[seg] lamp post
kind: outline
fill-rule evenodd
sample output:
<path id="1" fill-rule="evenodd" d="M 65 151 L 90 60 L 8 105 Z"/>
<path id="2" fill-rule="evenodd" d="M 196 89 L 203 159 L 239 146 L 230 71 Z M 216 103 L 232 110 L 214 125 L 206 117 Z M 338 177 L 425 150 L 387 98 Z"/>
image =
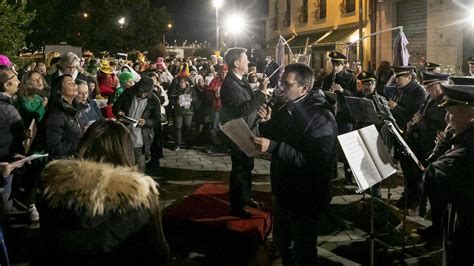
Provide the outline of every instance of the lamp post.
<path id="1" fill-rule="evenodd" d="M 172 28 L 174 26 L 170 23 L 168 23 L 167 25 L 167 29 L 169 32 Z M 165 46 L 166 41 L 165 37 L 166 31 L 163 33 L 163 43 Z"/>
<path id="2" fill-rule="evenodd" d="M 222 6 L 223 2 L 223 0 L 213 0 L 212 3 L 212 4 L 215 8 L 216 12 L 216 50 L 219 50 L 219 45 L 220 47 L 219 40 L 219 34 L 218 17 L 218 9 Z"/>

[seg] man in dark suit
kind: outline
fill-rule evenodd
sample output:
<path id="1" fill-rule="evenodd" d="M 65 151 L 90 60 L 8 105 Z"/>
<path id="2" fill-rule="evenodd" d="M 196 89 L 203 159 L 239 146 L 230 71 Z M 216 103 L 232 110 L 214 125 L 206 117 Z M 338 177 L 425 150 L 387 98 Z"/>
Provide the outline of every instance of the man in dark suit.
<path id="1" fill-rule="evenodd" d="M 270 82 L 270 87 L 273 88 L 277 87 L 279 75 L 277 74 L 273 74 L 275 75 L 271 76 L 279 67 L 279 65 L 275 62 L 271 56 L 267 56 L 265 60 L 266 64 L 264 72 L 267 77 L 270 77 L 271 75 Z"/>
<path id="2" fill-rule="evenodd" d="M 224 123 L 232 119 L 243 118 L 250 127 L 254 123 L 257 109 L 266 99 L 268 79 L 265 81 L 262 90 L 258 90 L 253 94 L 248 80 L 242 76 L 248 72 L 248 60 L 245 48 L 231 48 L 226 52 L 225 59 L 229 71 L 221 87 L 220 95 L 222 104 L 221 115 L 221 121 Z M 251 191 L 251 186 L 252 172 L 254 165 L 254 159 L 248 157 L 235 145 L 231 143 L 230 146 L 231 152 L 232 168 L 230 178 L 230 187 L 229 189 L 231 214 L 243 218 L 250 218 L 252 215 L 244 208 L 246 203 L 252 207 L 258 207 L 258 203 L 252 198 Z"/>

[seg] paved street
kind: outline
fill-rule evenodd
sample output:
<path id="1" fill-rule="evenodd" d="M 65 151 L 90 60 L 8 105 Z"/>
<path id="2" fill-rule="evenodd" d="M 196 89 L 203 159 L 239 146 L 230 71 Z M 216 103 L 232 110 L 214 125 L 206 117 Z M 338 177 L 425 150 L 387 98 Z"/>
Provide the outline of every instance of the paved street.
<path id="1" fill-rule="evenodd" d="M 333 198 L 327 215 L 323 217 L 318 240 L 318 250 L 322 265 L 368 265 L 370 252 L 369 237 L 368 233 L 370 229 L 370 197 L 354 193 L 356 186 L 345 186 L 342 180 L 335 180 L 333 188 Z M 160 185 L 161 193 L 161 207 L 165 208 L 189 195 L 200 186 L 206 183 L 228 183 L 229 174 L 231 167 L 230 157 L 225 154 L 208 154 L 204 151 L 182 149 L 177 152 L 165 149 L 165 156 L 161 161 L 163 173 L 160 177 L 156 177 Z M 400 258 L 402 225 L 401 220 L 403 214 L 393 205 L 389 207 L 374 200 L 374 225 L 377 238 L 383 244 L 375 243 L 375 257 L 376 265 L 385 265 L 397 262 Z M 32 252 L 37 244 L 38 226 L 27 224 L 21 216 L 24 212 L 20 211 L 13 217 L 9 231 L 10 239 L 15 238 L 15 243 L 8 242 L 12 259 L 15 265 L 26 265 L 30 258 Z M 415 231 L 416 227 L 429 225 L 430 222 L 420 217 L 407 217 L 406 230 L 408 236 L 406 257 L 408 264 L 429 265 L 438 264 L 433 262 L 439 260 L 439 252 L 427 249 L 424 244 L 419 242 L 419 238 Z M 278 254 L 273 246 L 272 234 L 252 260 L 253 265 L 268 265 L 277 266 L 282 264 Z M 256 160 L 253 184 L 253 190 L 270 193 L 269 162 L 264 160 Z M 172 265 L 210 265 L 204 255 L 196 252 L 184 253 L 174 251 Z M 391 203 L 394 204 L 403 190 L 401 177 L 395 177 L 390 180 Z M 388 183 L 384 182 L 382 190 L 383 199 L 387 199 L 388 191 Z M 227 265 L 231 262 L 222 262 L 222 265 Z"/>
<path id="2" fill-rule="evenodd" d="M 323 265 L 353 265 L 368 264 L 369 254 L 368 236 L 369 226 L 369 207 L 370 197 L 354 193 L 356 186 L 343 186 L 342 181 L 335 181 L 334 196 L 331 202 L 330 216 L 324 217 L 318 240 L 318 251 Z M 165 149 L 165 157 L 160 161 L 163 168 L 163 175 L 159 180 L 162 190 L 162 207 L 165 208 L 177 200 L 184 198 L 201 185 L 205 183 L 227 183 L 231 166 L 230 156 L 223 154 L 208 154 L 202 151 L 182 149 L 176 152 Z M 375 220 L 376 234 L 380 233 L 380 238 L 391 247 L 384 247 L 376 245 L 376 261 L 381 263 L 394 262 L 399 259 L 400 243 L 400 235 L 394 232 L 402 230 L 401 218 L 402 214 L 395 206 L 388 207 L 375 201 Z M 406 229 L 409 237 L 407 252 L 408 263 L 430 262 L 438 253 L 431 254 L 429 250 L 425 250 L 419 242 L 419 237 L 414 233 L 417 226 L 428 226 L 431 222 L 420 217 L 407 217 Z M 254 191 L 270 192 L 269 167 L 269 161 L 259 159 L 255 161 L 253 187 Z M 282 265 L 272 245 L 272 236 L 270 235 L 268 241 L 257 255 L 256 261 L 261 264 L 268 265 Z M 399 199 L 403 190 L 402 178 L 398 177 L 391 179 L 390 189 L 392 205 Z M 192 266 L 200 260 L 204 266 L 206 261 L 198 254 L 190 254 L 190 259 L 176 258 L 176 265 L 191 263 Z M 382 190 L 382 198 L 386 200 L 388 193 L 388 185 L 385 180 Z M 430 254 L 429 258 L 419 259 L 419 256 Z M 391 227 L 393 232 L 387 235 L 387 227 Z"/>

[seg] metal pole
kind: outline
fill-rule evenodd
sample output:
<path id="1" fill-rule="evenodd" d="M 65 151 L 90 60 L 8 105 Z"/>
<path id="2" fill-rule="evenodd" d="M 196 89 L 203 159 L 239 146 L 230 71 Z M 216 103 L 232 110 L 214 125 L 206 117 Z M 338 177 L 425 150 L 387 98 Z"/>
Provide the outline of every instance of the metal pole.
<path id="1" fill-rule="evenodd" d="M 216 5 L 216 48 L 217 52 L 220 48 L 218 47 L 220 46 L 219 41 L 219 34 L 218 19 L 218 8 Z"/>
<path id="2" fill-rule="evenodd" d="M 359 0 L 359 39 L 362 39 L 363 35 L 363 0 Z M 359 61 L 363 69 L 364 69 L 363 60 L 363 42 L 360 42 L 359 45 L 359 54 L 358 52 Z"/>

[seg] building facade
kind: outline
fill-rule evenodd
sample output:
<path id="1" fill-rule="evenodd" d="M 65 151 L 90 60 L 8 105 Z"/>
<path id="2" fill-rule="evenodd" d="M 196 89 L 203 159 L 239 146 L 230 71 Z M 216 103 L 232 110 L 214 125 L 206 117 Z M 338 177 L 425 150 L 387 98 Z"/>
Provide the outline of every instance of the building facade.
<path id="1" fill-rule="evenodd" d="M 443 70 L 459 74 L 466 71 L 465 61 L 469 56 L 474 54 L 474 21 L 465 21 L 474 11 L 474 0 L 320 0 L 269 0 L 269 16 L 266 27 L 266 37 L 268 50 L 274 48 L 280 35 L 284 37 L 295 54 L 306 52 L 311 59 L 309 64 L 316 70 L 327 67 L 327 54 L 333 49 L 347 54 L 350 62 L 358 60 L 362 61 L 363 69 L 375 70 L 381 61 L 393 62 L 393 43 L 400 30 L 401 25 L 409 42 L 410 64 L 419 65 L 426 61 L 443 64 Z M 354 44 L 361 36 L 366 36 L 375 34 Z"/>

